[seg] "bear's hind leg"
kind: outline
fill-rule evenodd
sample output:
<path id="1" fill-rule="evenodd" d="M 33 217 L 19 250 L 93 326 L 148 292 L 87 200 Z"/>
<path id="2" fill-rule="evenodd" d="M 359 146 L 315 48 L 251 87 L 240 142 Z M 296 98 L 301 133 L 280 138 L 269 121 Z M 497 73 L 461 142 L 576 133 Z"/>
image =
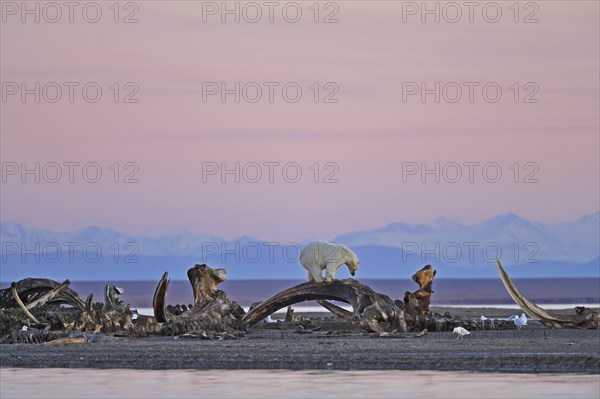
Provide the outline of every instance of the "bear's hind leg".
<path id="1" fill-rule="evenodd" d="M 323 282 L 322 272 L 320 268 L 315 267 L 310 269 L 309 270 L 308 274 L 309 276 L 309 281 Z"/>

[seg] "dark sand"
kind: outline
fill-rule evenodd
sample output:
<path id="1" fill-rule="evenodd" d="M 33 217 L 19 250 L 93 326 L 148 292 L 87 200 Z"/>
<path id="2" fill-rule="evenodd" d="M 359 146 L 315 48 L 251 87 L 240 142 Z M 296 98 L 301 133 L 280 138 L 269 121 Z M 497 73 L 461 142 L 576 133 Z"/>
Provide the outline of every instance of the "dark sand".
<path id="1" fill-rule="evenodd" d="M 254 327 L 241 340 L 208 340 L 167 337 L 125 338 L 102 335 L 98 341 L 79 344 L 24 344 L 0 345 L 0 367 L 117 368 L 148 369 L 294 369 L 371 370 L 435 370 L 546 373 L 600 373 L 600 330 L 549 330 L 533 320 L 524 330 L 484 331 L 473 331 L 462 340 L 456 340 L 451 332 L 428 333 L 423 337 L 415 338 L 416 333 L 397 334 L 393 337 L 382 337 L 353 330 L 351 325 L 330 317 L 326 319 L 315 319 L 312 324 L 320 329 L 308 334 L 297 334 L 295 326 L 280 323 L 272 324 L 260 324 Z M 480 309 L 460 310 L 468 317 L 482 314 Z M 510 310 L 502 309 L 495 312 L 500 315 L 515 313 Z M 493 316 L 494 311 L 486 310 L 487 314 Z"/>

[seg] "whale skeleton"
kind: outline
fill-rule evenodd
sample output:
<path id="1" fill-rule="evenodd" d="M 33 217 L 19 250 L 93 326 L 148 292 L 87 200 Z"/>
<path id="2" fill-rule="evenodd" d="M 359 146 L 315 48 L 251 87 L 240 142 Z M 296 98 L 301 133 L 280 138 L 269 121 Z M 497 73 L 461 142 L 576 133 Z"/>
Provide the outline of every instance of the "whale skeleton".
<path id="1" fill-rule="evenodd" d="M 511 280 L 503 268 L 499 260 L 496 260 L 496 265 L 501 279 L 507 291 L 512 298 L 527 315 L 550 328 L 577 328 L 581 329 L 592 328 L 598 328 L 600 323 L 600 318 L 598 312 L 592 309 L 585 307 L 575 307 L 575 314 L 560 314 L 552 313 L 542 308 L 523 296 Z"/>

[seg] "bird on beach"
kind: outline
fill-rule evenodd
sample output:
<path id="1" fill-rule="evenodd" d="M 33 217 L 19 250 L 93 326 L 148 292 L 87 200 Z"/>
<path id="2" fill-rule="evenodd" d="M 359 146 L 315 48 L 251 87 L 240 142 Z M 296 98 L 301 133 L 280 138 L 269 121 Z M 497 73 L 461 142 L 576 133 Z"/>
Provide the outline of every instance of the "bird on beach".
<path id="1" fill-rule="evenodd" d="M 29 330 L 28 326 L 24 325 L 23 325 L 20 331 L 27 331 Z"/>
<path id="2" fill-rule="evenodd" d="M 527 318 L 525 314 L 526 313 L 522 313 L 520 317 L 516 317 L 513 321 L 519 330 L 523 327 L 527 325 Z"/>
<path id="3" fill-rule="evenodd" d="M 466 335 L 470 335 L 470 332 L 465 329 L 462 327 L 457 327 L 453 329 L 453 334 L 457 334 L 458 335 L 456 339 L 461 339 Z"/>
<path id="4" fill-rule="evenodd" d="M 494 328 L 494 319 L 490 319 L 482 315 L 480 318 L 482 325 L 482 329 L 486 330 L 485 329 L 485 325 L 487 320 L 489 320 L 490 328 L 490 330 L 493 330 Z"/>

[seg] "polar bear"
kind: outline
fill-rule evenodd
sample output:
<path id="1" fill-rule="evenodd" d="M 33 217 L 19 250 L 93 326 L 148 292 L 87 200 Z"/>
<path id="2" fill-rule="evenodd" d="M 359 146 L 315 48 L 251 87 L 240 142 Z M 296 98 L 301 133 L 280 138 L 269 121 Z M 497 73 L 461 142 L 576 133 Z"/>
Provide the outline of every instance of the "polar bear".
<path id="1" fill-rule="evenodd" d="M 335 277 L 335 272 L 341 265 L 346 264 L 352 276 L 354 276 L 359 267 L 360 263 L 355 253 L 346 246 L 342 244 L 338 244 L 321 241 L 316 241 L 308 244 L 300 253 L 300 262 L 303 267 L 308 270 L 308 281 L 323 282 L 322 270 L 326 268 L 326 274 L 325 281 L 333 281 Z"/>

